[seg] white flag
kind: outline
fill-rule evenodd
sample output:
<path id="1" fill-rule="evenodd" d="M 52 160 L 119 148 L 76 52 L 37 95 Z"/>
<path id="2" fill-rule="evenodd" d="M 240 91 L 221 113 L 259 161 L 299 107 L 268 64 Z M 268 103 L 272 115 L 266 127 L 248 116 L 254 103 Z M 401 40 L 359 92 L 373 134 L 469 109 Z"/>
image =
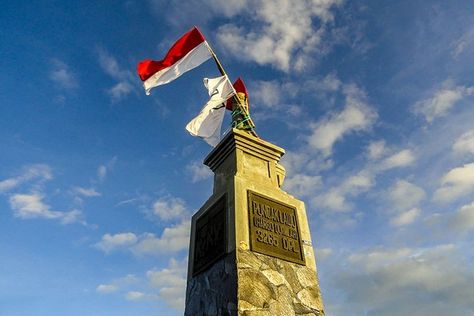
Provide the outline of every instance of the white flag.
<path id="1" fill-rule="evenodd" d="M 224 104 L 228 98 L 235 94 L 235 91 L 227 76 L 221 76 L 223 77 L 211 78 L 206 78 L 203 80 L 205 86 L 209 92 L 210 99 L 204 106 L 199 114 L 187 124 L 186 129 L 191 135 L 201 137 L 209 144 L 214 147 L 219 143 L 220 137 L 221 127 L 226 108 Z"/>

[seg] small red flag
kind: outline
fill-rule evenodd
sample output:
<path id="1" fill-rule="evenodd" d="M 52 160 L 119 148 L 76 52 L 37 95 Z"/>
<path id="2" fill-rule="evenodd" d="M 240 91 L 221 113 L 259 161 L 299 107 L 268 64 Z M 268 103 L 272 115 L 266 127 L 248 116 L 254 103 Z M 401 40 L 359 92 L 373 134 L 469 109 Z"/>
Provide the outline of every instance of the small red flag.
<path id="1" fill-rule="evenodd" d="M 240 77 L 234 82 L 233 86 L 236 91 L 236 93 L 244 93 L 247 100 L 247 104 L 249 105 L 249 99 L 248 92 L 244 83 L 242 79 Z M 233 98 L 229 98 L 227 101 L 226 105 L 226 109 L 232 111 L 232 102 Z"/>

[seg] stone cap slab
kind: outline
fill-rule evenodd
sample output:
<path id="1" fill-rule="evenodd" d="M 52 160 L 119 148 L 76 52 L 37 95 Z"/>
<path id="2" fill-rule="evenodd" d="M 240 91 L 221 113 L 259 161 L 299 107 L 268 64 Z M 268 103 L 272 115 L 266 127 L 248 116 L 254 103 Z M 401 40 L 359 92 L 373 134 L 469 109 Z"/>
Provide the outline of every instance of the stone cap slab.
<path id="1" fill-rule="evenodd" d="M 252 155 L 267 161 L 274 161 L 278 163 L 280 159 L 284 154 L 285 150 L 273 144 L 256 137 L 244 131 L 232 128 L 220 142 L 208 155 L 204 160 L 204 164 L 208 166 L 213 172 L 225 161 L 227 157 L 233 153 L 235 149 L 239 149 L 244 152 Z"/>

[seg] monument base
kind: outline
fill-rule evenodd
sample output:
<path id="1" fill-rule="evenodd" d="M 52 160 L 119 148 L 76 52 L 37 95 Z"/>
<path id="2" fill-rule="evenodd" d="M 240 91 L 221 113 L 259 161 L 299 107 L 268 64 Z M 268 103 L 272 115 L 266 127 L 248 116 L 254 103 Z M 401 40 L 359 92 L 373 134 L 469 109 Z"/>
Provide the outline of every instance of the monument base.
<path id="1" fill-rule="evenodd" d="M 285 150 L 241 131 L 233 129 L 208 156 L 205 162 L 215 174 L 213 194 L 192 219 L 185 315 L 190 316 L 294 316 L 324 316 L 324 310 L 317 277 L 316 264 L 304 203 L 280 189 L 285 175 L 284 169 L 278 162 Z"/>
<path id="2" fill-rule="evenodd" d="M 254 316 L 323 316 L 324 314 L 316 276 L 313 270 L 307 267 L 287 262 L 283 260 L 252 252 L 244 247 L 238 249 L 238 260 L 236 260 L 235 251 L 216 262 L 211 268 L 188 281 L 187 297 L 194 298 L 187 301 L 185 315 L 206 316 L 216 315 L 231 316 L 237 315 Z"/>

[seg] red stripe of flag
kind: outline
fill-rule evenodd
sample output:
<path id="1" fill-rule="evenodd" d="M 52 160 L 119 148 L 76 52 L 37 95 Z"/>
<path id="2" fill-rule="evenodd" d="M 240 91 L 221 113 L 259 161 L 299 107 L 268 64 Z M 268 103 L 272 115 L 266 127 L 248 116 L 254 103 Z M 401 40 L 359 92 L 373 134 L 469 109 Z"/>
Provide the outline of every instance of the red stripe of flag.
<path id="1" fill-rule="evenodd" d="M 242 79 L 240 77 L 234 82 L 233 86 L 236 92 L 239 93 L 244 93 L 247 99 L 247 103 L 249 107 L 250 106 L 248 93 L 245 85 Z M 229 98 L 227 101 L 226 105 L 226 109 L 232 111 L 232 102 L 233 98 Z"/>
<path id="2" fill-rule="evenodd" d="M 138 64 L 137 69 L 138 74 L 141 80 L 144 81 L 151 77 L 155 73 L 163 69 L 171 66 L 181 59 L 192 50 L 200 44 L 205 41 L 205 39 L 201 32 L 195 27 L 194 27 L 185 34 L 179 39 L 175 43 L 170 49 L 163 60 L 158 61 L 154 61 L 149 59 L 143 61 Z"/>

